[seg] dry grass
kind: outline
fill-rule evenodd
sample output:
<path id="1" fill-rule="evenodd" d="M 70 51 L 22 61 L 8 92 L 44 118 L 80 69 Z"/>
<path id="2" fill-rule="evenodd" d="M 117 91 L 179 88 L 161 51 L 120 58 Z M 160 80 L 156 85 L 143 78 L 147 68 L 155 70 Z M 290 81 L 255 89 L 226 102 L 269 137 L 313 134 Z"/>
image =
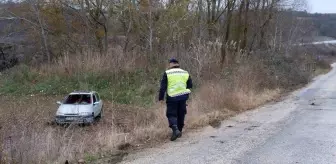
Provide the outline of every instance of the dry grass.
<path id="1" fill-rule="evenodd" d="M 105 114 L 102 120 L 93 126 L 85 127 L 80 127 L 73 125 L 69 127 L 60 127 L 48 124 L 52 119 L 57 107 L 55 102 L 61 98 L 48 95 L 32 96 L 6 96 L 0 95 L 0 116 L 0 158 L 2 163 L 61 163 L 66 160 L 75 161 L 82 158 L 88 161 L 98 161 L 98 159 L 114 159 L 116 163 L 122 155 L 114 153 L 123 151 L 168 140 L 170 132 L 165 114 L 165 106 L 155 104 L 147 108 L 134 105 L 121 105 L 114 102 L 105 101 Z M 210 125 L 214 127 L 220 126 L 220 121 L 237 113 L 254 108 L 276 98 L 288 88 L 306 83 L 310 79 L 313 72 L 311 70 L 302 73 L 301 66 L 307 63 L 296 63 L 294 59 L 273 55 L 257 55 L 247 58 L 241 57 L 239 63 L 235 63 L 223 71 L 219 70 L 215 60 L 218 56 L 217 49 L 205 46 L 196 46 L 196 48 L 185 54 L 184 59 L 189 66 L 185 69 L 190 69 L 197 85 L 191 99 L 188 103 L 186 126 L 186 131 Z M 127 57 L 121 53 L 112 53 L 106 56 L 102 55 L 85 54 L 81 56 L 66 55 L 50 66 L 44 66 L 30 70 L 46 76 L 49 74 L 61 76 L 70 76 L 74 74 L 87 72 L 96 73 L 102 78 L 113 72 L 119 73 L 120 69 L 130 72 L 150 66 L 141 58 Z M 133 85 L 142 92 L 149 89 L 146 80 L 135 79 L 141 81 Z M 156 92 L 143 94 L 149 96 L 157 96 Z M 126 78 L 124 82 L 131 82 L 133 78 Z M 202 54 L 214 54 L 205 58 Z M 103 91 L 111 89 L 99 86 Z M 128 85 L 120 90 L 130 89 Z M 312 58 L 304 62 L 311 63 Z M 134 93 L 134 89 L 125 91 Z M 22 75 L 22 79 L 30 76 Z M 146 78 L 141 75 L 136 78 Z M 38 80 L 43 83 L 43 78 Z"/>
<path id="2" fill-rule="evenodd" d="M 91 73 L 117 73 L 121 71 L 127 71 L 141 68 L 141 66 L 148 65 L 147 61 L 143 56 L 137 55 L 134 53 L 130 53 L 126 54 L 120 49 L 114 48 L 110 49 L 108 54 L 100 54 L 96 52 L 88 51 L 82 54 L 66 54 L 60 57 L 55 60 L 54 64 L 48 65 L 42 65 L 38 70 L 39 72 L 51 74 L 52 73 L 59 75 L 65 74 L 68 75 L 72 75 L 76 73 L 90 72 Z"/>
<path id="3" fill-rule="evenodd" d="M 71 125 L 68 127 L 61 127 L 49 124 L 53 117 L 56 108 L 55 103 L 56 99 L 45 97 L 37 97 L 19 98 L 14 102 L 11 97 L 2 97 L 1 103 L 7 103 L 0 108 L 0 111 L 3 115 L 0 121 L 3 128 L 0 129 L 1 149 L 1 156 L 2 162 L 7 163 L 61 163 L 67 160 L 72 160 L 90 157 L 90 154 L 94 156 L 101 152 L 110 152 L 110 150 L 115 150 L 121 145 L 127 143 L 134 145 L 155 139 L 161 135 L 161 139 L 167 136 L 166 124 L 162 120 L 163 115 L 157 111 L 145 112 L 149 109 L 132 108 L 124 106 L 116 106 L 111 103 L 106 103 L 104 119 L 92 126 L 84 127 L 79 127 L 76 125 Z"/>
<path id="4" fill-rule="evenodd" d="M 116 149 L 127 149 L 139 145 L 168 140 L 170 131 L 165 116 L 165 106 L 157 105 L 149 109 L 137 108 L 130 106 L 116 105 L 107 101 L 104 118 L 95 125 L 88 127 L 80 127 L 72 125 L 66 128 L 47 124 L 52 120 L 56 108 L 55 103 L 56 99 L 48 97 L 41 97 L 15 98 L 14 102 L 12 97 L 2 97 L 0 104 L 6 104 L 0 107 L 0 111 L 3 117 L 0 120 L 2 128 L 0 130 L 2 145 L 1 157 L 4 163 L 61 163 L 67 160 L 77 160 L 82 159 L 91 160 L 101 158 L 101 154 L 119 151 Z M 186 125 L 187 130 L 202 127 L 208 125 L 216 126 L 215 124 L 227 117 L 238 112 L 261 104 L 277 95 L 279 91 L 264 92 L 257 95 L 240 91 L 231 93 L 225 97 L 235 96 L 234 98 L 221 100 L 203 99 L 199 96 L 189 104 Z M 232 99 L 239 100 L 237 104 L 241 109 L 230 110 L 219 106 L 221 101 L 232 101 Z M 218 97 L 221 93 L 214 91 L 208 93 L 210 97 L 212 95 Z M 205 107 L 204 105 L 213 104 L 212 106 Z M 110 158 L 114 158 L 110 154 Z"/>
<path id="5" fill-rule="evenodd" d="M 41 163 L 58 163 L 68 160 L 77 160 L 83 158 L 88 158 L 91 154 L 96 155 L 102 152 L 108 152 L 111 150 L 124 149 L 121 145 L 130 144 L 133 146 L 146 143 L 158 141 L 167 140 L 169 133 L 168 124 L 165 117 L 165 107 L 158 104 L 149 109 L 131 107 L 133 106 L 117 105 L 107 101 L 104 118 L 98 123 L 90 127 L 84 127 L 72 126 L 65 128 L 49 125 L 47 124 L 52 120 L 56 107 L 55 102 L 58 98 L 44 97 L 38 97 L 15 97 L 2 97 L 0 111 L 2 114 L 0 121 L 2 128 L 0 128 L 2 144 L 2 150 L 1 155 L 3 162 L 8 163 Z M 187 129 L 191 129 L 213 124 L 216 121 L 222 120 L 228 116 L 240 111 L 254 107 L 261 104 L 279 94 L 279 90 L 273 91 L 267 91 L 258 94 L 251 92 L 246 92 L 237 89 L 236 92 L 225 93 L 225 88 L 218 84 L 203 86 L 200 92 L 188 106 Z M 226 103 L 235 101 L 235 107 L 231 109 L 224 108 Z"/>

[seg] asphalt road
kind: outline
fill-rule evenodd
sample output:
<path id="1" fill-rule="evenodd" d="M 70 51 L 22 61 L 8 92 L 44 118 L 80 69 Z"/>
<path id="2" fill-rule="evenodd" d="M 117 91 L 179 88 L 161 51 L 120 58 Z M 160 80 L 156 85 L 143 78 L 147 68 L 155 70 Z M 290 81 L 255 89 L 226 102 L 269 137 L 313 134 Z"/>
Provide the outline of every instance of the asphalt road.
<path id="1" fill-rule="evenodd" d="M 171 142 L 162 146 L 127 156 L 122 163 L 151 164 L 254 164 L 336 164 L 336 65 L 333 65 L 334 69 L 327 74 L 316 78 L 310 85 L 303 89 L 294 92 L 283 100 L 283 101 L 266 105 L 255 110 L 246 112 L 223 122 L 219 129 L 208 127 L 201 132 L 193 133 L 183 137 L 176 142 Z"/>

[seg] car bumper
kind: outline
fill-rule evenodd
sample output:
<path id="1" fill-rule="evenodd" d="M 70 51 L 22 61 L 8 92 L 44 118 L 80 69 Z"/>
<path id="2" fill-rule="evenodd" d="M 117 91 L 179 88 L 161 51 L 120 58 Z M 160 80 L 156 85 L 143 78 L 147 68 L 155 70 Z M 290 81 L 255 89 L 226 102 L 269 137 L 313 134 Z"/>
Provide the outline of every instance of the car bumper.
<path id="1" fill-rule="evenodd" d="M 92 123 L 94 121 L 94 117 L 92 116 L 56 116 L 55 121 L 57 121 L 55 122 L 59 124 L 68 123 Z"/>

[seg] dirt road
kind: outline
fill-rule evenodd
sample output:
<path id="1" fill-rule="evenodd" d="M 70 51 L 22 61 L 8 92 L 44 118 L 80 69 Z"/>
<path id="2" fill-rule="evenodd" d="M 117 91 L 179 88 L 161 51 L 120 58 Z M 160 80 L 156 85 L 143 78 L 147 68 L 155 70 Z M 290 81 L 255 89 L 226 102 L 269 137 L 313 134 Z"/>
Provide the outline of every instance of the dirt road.
<path id="1" fill-rule="evenodd" d="M 236 164 L 291 164 L 296 163 L 309 164 L 323 164 L 336 163 L 336 65 L 334 64 L 334 69 L 327 74 L 316 78 L 308 87 L 294 92 L 282 101 L 275 103 L 266 105 L 255 110 L 246 112 L 223 122 L 219 129 L 215 129 L 210 127 L 206 128 L 201 132 L 190 134 L 184 136 L 176 142 L 171 142 L 160 147 L 143 151 L 126 157 L 122 163 L 153 164 L 225 164 L 233 163 Z"/>

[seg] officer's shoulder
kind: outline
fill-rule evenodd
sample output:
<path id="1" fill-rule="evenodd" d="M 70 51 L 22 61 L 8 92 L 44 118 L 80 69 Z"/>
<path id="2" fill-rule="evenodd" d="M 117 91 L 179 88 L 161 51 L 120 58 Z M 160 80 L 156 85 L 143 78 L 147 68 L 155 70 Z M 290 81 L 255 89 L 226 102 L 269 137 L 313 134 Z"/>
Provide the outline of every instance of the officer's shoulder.
<path id="1" fill-rule="evenodd" d="M 187 73 L 188 73 L 188 71 L 184 69 L 180 69 L 183 71 Z"/>
<path id="2" fill-rule="evenodd" d="M 182 71 L 188 72 L 188 71 L 182 68 L 175 68 Z"/>

